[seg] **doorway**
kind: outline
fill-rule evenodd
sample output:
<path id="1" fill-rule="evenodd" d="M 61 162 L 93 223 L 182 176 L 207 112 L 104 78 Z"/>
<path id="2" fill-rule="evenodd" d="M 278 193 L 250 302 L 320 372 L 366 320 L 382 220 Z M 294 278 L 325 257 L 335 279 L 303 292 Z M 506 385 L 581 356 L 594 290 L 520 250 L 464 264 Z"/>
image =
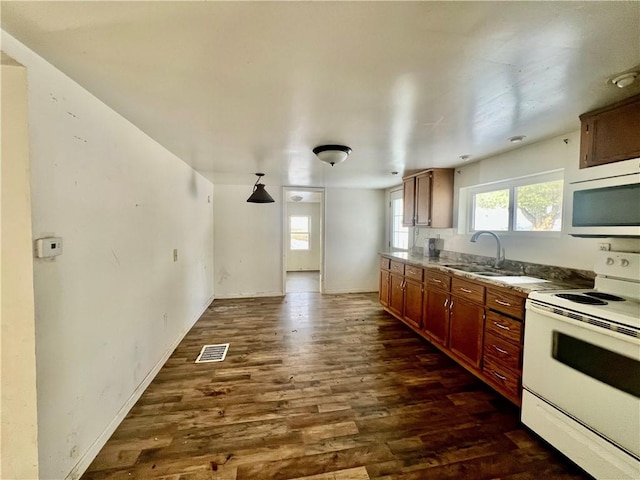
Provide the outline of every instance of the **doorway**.
<path id="1" fill-rule="evenodd" d="M 284 268 L 283 277 L 284 281 L 283 289 L 284 293 L 323 292 L 324 238 L 324 189 L 320 188 L 285 187 L 283 198 L 284 212 L 283 231 L 283 262 Z"/>

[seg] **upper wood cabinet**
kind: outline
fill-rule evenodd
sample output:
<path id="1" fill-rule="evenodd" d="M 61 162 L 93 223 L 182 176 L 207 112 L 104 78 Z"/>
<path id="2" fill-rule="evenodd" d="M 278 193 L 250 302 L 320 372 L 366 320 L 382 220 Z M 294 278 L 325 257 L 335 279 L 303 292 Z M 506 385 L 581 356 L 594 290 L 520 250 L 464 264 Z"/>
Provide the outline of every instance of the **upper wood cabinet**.
<path id="1" fill-rule="evenodd" d="M 580 115 L 581 125 L 580 169 L 640 157 L 640 95 L 636 95 L 618 103 Z"/>
<path id="2" fill-rule="evenodd" d="M 415 219 L 415 177 L 411 177 L 403 179 L 403 226 L 413 226 Z"/>
<path id="3" fill-rule="evenodd" d="M 431 169 L 403 179 L 404 211 L 403 226 L 428 226 L 436 228 L 448 228 L 452 227 L 453 203 L 453 189 L 454 169 Z"/>

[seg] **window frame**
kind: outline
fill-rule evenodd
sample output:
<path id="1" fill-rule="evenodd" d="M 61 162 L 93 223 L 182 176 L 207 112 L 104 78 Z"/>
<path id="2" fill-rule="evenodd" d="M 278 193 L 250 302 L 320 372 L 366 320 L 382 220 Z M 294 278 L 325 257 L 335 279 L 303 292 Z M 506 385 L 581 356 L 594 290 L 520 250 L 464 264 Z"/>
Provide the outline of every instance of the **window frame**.
<path id="1" fill-rule="evenodd" d="M 312 250 L 311 239 L 311 215 L 297 214 L 289 214 L 289 251 L 294 252 L 306 252 Z M 306 248 L 292 248 L 292 236 L 294 233 L 292 230 L 292 220 L 294 217 L 299 218 L 307 218 L 307 231 L 295 232 L 297 234 L 306 234 L 308 238 L 307 245 L 309 246 Z"/>
<path id="2" fill-rule="evenodd" d="M 564 218 L 564 212 L 566 205 L 565 197 L 564 168 L 550 171 L 483 184 L 460 188 L 460 202 L 461 222 L 459 222 L 459 233 L 472 234 L 479 230 L 474 229 L 475 211 L 475 195 L 501 190 L 509 190 L 508 219 L 508 230 L 494 230 L 502 236 L 533 236 L 558 237 L 565 231 Z M 517 213 L 516 203 L 517 199 L 516 190 L 520 187 L 550 182 L 559 180 L 563 181 L 563 188 L 562 205 L 559 213 L 561 222 L 560 230 L 549 231 L 515 230 Z"/>

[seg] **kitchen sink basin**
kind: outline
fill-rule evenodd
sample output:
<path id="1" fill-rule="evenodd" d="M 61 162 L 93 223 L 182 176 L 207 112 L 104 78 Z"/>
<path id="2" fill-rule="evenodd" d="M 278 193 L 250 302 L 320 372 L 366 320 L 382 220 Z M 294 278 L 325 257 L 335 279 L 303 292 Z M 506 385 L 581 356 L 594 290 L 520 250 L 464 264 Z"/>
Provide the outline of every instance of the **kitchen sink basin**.
<path id="1" fill-rule="evenodd" d="M 496 277 L 515 276 L 520 274 L 512 272 L 499 270 L 490 270 L 487 266 L 464 264 L 446 264 L 442 266 L 449 268 L 475 274 L 480 276 L 491 277 Z"/>

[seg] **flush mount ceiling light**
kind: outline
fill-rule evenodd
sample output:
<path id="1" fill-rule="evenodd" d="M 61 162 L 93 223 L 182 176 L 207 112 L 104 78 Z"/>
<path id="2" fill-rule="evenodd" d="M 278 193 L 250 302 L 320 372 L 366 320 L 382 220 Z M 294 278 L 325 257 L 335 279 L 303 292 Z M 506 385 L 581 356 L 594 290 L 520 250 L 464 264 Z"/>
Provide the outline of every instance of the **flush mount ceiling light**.
<path id="1" fill-rule="evenodd" d="M 620 88 L 624 88 L 634 83 L 635 79 L 639 76 L 639 72 L 629 72 L 616 76 L 615 78 L 611 79 L 611 83 L 615 85 Z"/>
<path id="2" fill-rule="evenodd" d="M 517 135 L 519 136 L 514 136 L 508 139 L 511 143 L 519 143 L 523 141 L 526 137 L 527 136 L 521 135 Z"/>
<path id="3" fill-rule="evenodd" d="M 464 155 L 459 156 L 459 159 L 465 162 L 467 162 L 471 157 L 471 155 L 466 154 Z"/>
<path id="4" fill-rule="evenodd" d="M 247 202 L 252 203 L 273 203 L 274 200 L 268 193 L 265 189 L 265 185 L 260 183 L 259 184 L 261 177 L 265 175 L 264 173 L 257 173 L 254 175 L 258 176 L 251 195 L 247 200 Z"/>
<path id="5" fill-rule="evenodd" d="M 351 148 L 347 146 L 339 145 L 322 145 L 314 148 L 313 152 L 320 160 L 333 166 L 338 163 L 344 162 L 351 152 Z"/>
<path id="6" fill-rule="evenodd" d="M 303 197 L 299 195 L 294 195 L 290 197 L 291 201 L 296 202 L 301 202 L 299 201 L 303 200 Z"/>

